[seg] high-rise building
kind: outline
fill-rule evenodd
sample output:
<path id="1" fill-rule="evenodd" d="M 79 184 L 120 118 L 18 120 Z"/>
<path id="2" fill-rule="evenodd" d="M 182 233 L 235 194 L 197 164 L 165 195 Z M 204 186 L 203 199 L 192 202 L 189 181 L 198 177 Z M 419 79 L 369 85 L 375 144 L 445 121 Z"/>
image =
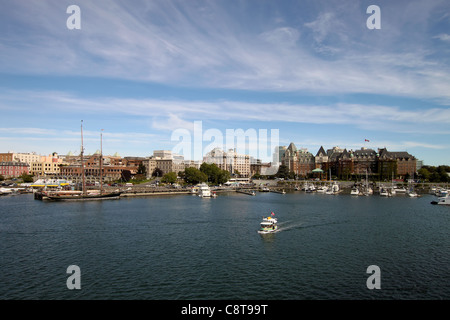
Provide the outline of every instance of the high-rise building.
<path id="1" fill-rule="evenodd" d="M 203 159 L 203 162 L 210 163 L 215 163 L 220 169 L 228 171 L 231 174 L 238 174 L 242 177 L 250 177 L 251 173 L 250 162 L 250 156 L 243 154 L 238 154 L 235 149 L 230 149 L 226 152 L 219 148 L 215 148 L 206 154 Z"/>

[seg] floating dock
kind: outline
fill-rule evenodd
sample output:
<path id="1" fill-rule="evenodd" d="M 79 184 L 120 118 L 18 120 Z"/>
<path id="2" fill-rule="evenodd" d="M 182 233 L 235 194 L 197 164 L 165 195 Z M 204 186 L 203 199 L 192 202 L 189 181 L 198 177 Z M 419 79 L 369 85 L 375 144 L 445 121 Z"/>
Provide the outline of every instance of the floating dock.
<path id="1" fill-rule="evenodd" d="M 251 190 L 238 190 L 240 189 L 236 190 L 237 193 L 241 193 L 249 195 L 254 196 L 256 195 L 255 191 Z"/>

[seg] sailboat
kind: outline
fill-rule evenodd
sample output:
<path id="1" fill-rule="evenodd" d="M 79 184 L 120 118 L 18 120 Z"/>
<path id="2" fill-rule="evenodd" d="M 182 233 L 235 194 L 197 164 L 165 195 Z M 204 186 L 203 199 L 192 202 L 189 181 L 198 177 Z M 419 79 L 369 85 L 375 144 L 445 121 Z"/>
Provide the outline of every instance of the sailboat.
<path id="1" fill-rule="evenodd" d="M 408 196 L 413 198 L 414 197 L 419 197 L 419 195 L 414 189 L 414 187 L 412 183 L 411 184 L 409 190 L 408 189 L 407 194 Z M 414 179 L 414 174 L 413 177 Z"/>
<path id="2" fill-rule="evenodd" d="M 84 161 L 83 132 L 83 125 L 81 120 L 81 151 L 80 156 L 81 160 L 82 182 L 82 191 L 57 191 L 49 193 L 48 191 L 45 195 L 49 200 L 60 201 L 78 201 L 97 200 L 120 199 L 121 190 L 117 190 L 113 192 L 109 192 L 105 193 L 103 190 L 103 173 L 102 162 L 103 158 L 102 151 L 102 133 L 101 136 L 101 148 L 99 165 L 100 169 L 100 190 L 90 191 L 88 192 L 86 189 L 86 182 Z"/>
<path id="3" fill-rule="evenodd" d="M 365 188 L 364 186 L 364 188 L 363 195 L 368 196 L 373 194 L 373 190 L 369 185 L 368 172 L 366 168 Z"/>

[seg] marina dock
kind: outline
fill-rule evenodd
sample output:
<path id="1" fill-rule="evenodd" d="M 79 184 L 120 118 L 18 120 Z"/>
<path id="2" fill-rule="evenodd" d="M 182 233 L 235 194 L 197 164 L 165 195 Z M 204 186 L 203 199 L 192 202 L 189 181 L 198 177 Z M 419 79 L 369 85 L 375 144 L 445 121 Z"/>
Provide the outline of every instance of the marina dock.
<path id="1" fill-rule="evenodd" d="M 283 190 L 281 190 L 271 189 L 270 192 L 282 194 L 283 194 L 287 193 Z"/>
<path id="2" fill-rule="evenodd" d="M 237 193 L 241 193 L 246 194 L 251 196 L 255 196 L 256 194 L 254 190 L 247 190 L 237 189 L 236 191 Z"/>

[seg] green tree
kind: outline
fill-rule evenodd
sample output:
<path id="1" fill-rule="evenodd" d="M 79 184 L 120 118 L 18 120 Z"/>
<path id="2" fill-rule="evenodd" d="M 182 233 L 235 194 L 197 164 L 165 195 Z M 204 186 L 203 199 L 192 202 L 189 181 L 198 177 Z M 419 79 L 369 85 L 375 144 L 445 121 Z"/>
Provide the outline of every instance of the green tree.
<path id="1" fill-rule="evenodd" d="M 252 179 L 261 179 L 262 177 L 259 173 L 255 173 L 252 177 Z"/>
<path id="2" fill-rule="evenodd" d="M 141 163 L 140 162 L 137 172 L 137 174 L 140 174 L 145 175 L 146 173 L 146 167 Z"/>
<path id="3" fill-rule="evenodd" d="M 440 171 L 439 174 L 440 178 L 440 182 L 449 182 L 450 180 L 448 175 L 447 172 L 443 171 Z"/>
<path id="4" fill-rule="evenodd" d="M 423 167 L 422 168 L 418 170 L 418 174 L 420 179 L 423 180 L 429 180 L 431 175 L 430 171 L 427 168 Z"/>
<path id="5" fill-rule="evenodd" d="M 152 171 L 152 176 L 155 177 L 162 177 L 163 175 L 163 173 L 161 169 L 159 168 L 155 168 L 153 172 Z"/>
<path id="6" fill-rule="evenodd" d="M 277 174 L 276 172 L 276 177 L 279 178 L 287 178 L 289 175 L 289 170 L 287 166 L 285 165 L 280 165 Z"/>
<path id="7" fill-rule="evenodd" d="M 176 182 L 177 180 L 177 174 L 174 172 L 170 172 L 165 174 L 164 174 L 161 180 L 161 182 L 166 183 L 170 183 L 172 184 Z"/>
<path id="8" fill-rule="evenodd" d="M 22 182 L 28 183 L 33 182 L 33 175 L 29 175 L 29 174 L 24 173 L 19 177 L 24 181 Z"/>
<path id="9" fill-rule="evenodd" d="M 204 173 L 200 171 L 200 170 L 196 168 L 190 167 L 191 168 L 186 168 L 184 174 L 184 179 L 186 183 L 191 184 L 197 184 L 201 182 L 204 182 L 208 180 L 208 176 Z"/>
<path id="10" fill-rule="evenodd" d="M 220 169 L 216 164 L 201 163 L 203 164 L 200 167 L 200 171 L 203 173 L 207 176 L 207 181 L 211 183 L 218 184 L 222 184 L 228 181 L 230 177 L 230 173 L 228 171 Z"/>
<path id="11" fill-rule="evenodd" d="M 217 184 L 223 184 L 227 182 L 230 178 L 230 176 L 231 176 L 229 172 L 225 170 L 221 170 L 218 176 L 217 177 Z"/>
<path id="12" fill-rule="evenodd" d="M 440 174 L 436 171 L 435 171 L 431 173 L 429 181 L 432 182 L 440 182 L 440 178 L 441 178 Z"/>

